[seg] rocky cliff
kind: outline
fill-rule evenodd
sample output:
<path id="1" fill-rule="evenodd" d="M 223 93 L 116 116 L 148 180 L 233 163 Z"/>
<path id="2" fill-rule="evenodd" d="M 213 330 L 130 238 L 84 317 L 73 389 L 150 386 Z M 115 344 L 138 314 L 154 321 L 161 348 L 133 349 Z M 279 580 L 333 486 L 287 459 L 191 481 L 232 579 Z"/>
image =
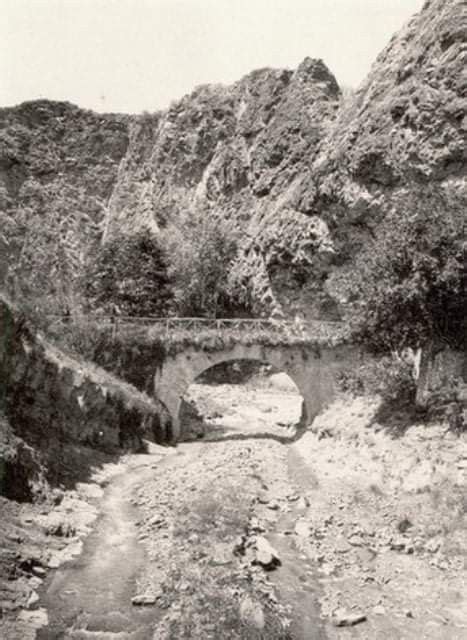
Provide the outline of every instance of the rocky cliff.
<path id="1" fill-rule="evenodd" d="M 166 113 L 135 119 L 130 124 L 130 141 L 127 153 L 121 164 L 116 186 L 109 204 L 106 233 L 110 235 L 117 229 L 132 229 L 144 225 L 156 231 L 190 211 L 233 219 L 240 229 L 241 257 L 235 265 L 239 284 L 246 282 L 258 307 L 271 311 L 280 304 L 270 284 L 275 265 L 281 263 L 281 277 L 288 276 L 289 284 L 304 284 L 293 279 L 300 266 L 310 275 L 313 261 L 317 256 L 328 255 L 331 248 L 325 224 L 315 216 L 307 216 L 314 195 L 311 182 L 310 167 L 330 126 L 339 105 L 340 91 L 335 79 L 321 60 L 305 59 L 296 71 L 265 69 L 253 72 L 231 87 L 203 86 L 173 105 Z"/>
<path id="2" fill-rule="evenodd" d="M 343 97 L 334 77 L 322 61 L 306 58 L 295 71 L 267 69 L 255 71 L 231 86 L 202 86 L 172 105 L 166 112 L 136 116 L 99 116 L 68 105 L 38 101 L 0 112 L 2 128 L 1 175 L 5 228 L 41 214 L 43 220 L 53 212 L 64 223 L 59 232 L 67 234 L 69 247 L 83 246 L 99 237 L 109 238 L 116 232 L 147 228 L 156 234 L 171 224 L 183 226 L 186 215 L 219 216 L 232 220 L 239 230 L 240 253 L 232 269 L 239 287 L 248 289 L 256 313 L 293 313 L 300 310 L 311 316 L 338 317 L 340 300 L 333 284 L 334 275 L 349 266 L 397 196 L 414 190 L 421 194 L 429 181 L 465 190 L 466 152 L 466 0 L 430 0 L 378 57 L 367 79 L 355 93 Z"/>
<path id="3" fill-rule="evenodd" d="M 378 217 L 383 210 L 383 203 L 394 191 L 449 180 L 465 181 L 467 157 L 466 150 L 467 122 L 467 77 L 466 72 L 467 50 L 467 6 L 464 0 L 431 0 L 426 2 L 421 13 L 413 18 L 400 33 L 395 36 L 376 60 L 367 79 L 353 96 L 342 107 L 313 167 L 313 173 L 318 185 L 313 208 L 339 224 L 344 220 L 351 223 Z"/>
<path id="4" fill-rule="evenodd" d="M 378 225 L 396 202 L 408 209 L 411 197 L 431 208 L 429 185 L 455 197 L 465 207 L 467 192 L 466 174 L 467 164 L 467 5 L 465 0 L 428 0 L 421 11 L 391 41 L 377 58 L 368 77 L 354 94 L 343 103 L 314 163 L 312 170 L 316 188 L 312 211 L 319 212 L 328 225 L 336 253 L 335 266 L 330 272 L 324 287 L 333 298 L 340 297 L 335 283 L 343 272 L 351 270 L 354 257 L 374 234 Z M 458 231 L 466 237 L 466 225 Z"/>
<path id="5" fill-rule="evenodd" d="M 130 125 L 130 142 L 109 207 L 108 230 L 144 224 L 157 230 L 181 210 L 211 212 L 237 220 L 242 232 L 240 257 L 234 267 L 239 284 L 250 289 L 258 311 L 281 309 L 288 315 L 300 309 L 311 315 L 338 316 L 340 300 L 334 277 L 352 266 L 354 256 L 366 242 L 395 200 L 415 191 L 420 199 L 428 182 L 465 193 L 467 112 L 466 78 L 467 32 L 466 3 L 462 0 L 432 0 L 395 36 L 377 59 L 367 79 L 355 93 L 343 97 L 332 74 L 321 61 L 306 59 L 296 71 L 258 70 L 231 87 L 202 87 L 176 104 L 166 113 Z"/>

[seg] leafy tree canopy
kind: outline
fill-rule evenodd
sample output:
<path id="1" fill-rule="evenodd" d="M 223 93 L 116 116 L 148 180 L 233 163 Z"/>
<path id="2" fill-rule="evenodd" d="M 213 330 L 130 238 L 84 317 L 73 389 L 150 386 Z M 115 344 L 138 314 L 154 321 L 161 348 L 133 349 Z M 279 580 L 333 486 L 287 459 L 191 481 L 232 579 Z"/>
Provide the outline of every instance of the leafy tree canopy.
<path id="1" fill-rule="evenodd" d="M 107 313 L 112 313 L 117 309 L 122 315 L 139 316 L 166 316 L 172 305 L 172 293 L 167 270 L 166 257 L 156 238 L 148 230 L 142 230 L 130 236 L 124 235 L 113 237 L 101 247 L 95 258 L 89 264 L 85 274 L 85 290 L 91 306 L 95 310 L 101 310 Z"/>
<path id="2" fill-rule="evenodd" d="M 398 350 L 408 346 L 417 347 L 429 341 L 445 341 L 455 346 L 465 343 L 467 332 L 467 246 L 466 242 L 467 222 L 466 195 L 452 187 L 442 189 L 428 186 L 422 191 L 405 194 L 397 199 L 392 210 L 378 228 L 373 240 L 357 260 L 356 268 L 347 282 L 348 297 L 353 301 L 350 306 L 350 316 L 357 336 L 376 351 Z"/>
<path id="3" fill-rule="evenodd" d="M 230 220 L 210 212 L 200 211 L 183 213 L 165 229 L 163 240 L 167 247 L 170 275 L 173 282 L 176 308 L 178 314 L 188 316 L 215 316 L 230 312 L 235 303 L 235 296 L 230 277 L 232 267 L 237 251 L 237 230 Z"/>

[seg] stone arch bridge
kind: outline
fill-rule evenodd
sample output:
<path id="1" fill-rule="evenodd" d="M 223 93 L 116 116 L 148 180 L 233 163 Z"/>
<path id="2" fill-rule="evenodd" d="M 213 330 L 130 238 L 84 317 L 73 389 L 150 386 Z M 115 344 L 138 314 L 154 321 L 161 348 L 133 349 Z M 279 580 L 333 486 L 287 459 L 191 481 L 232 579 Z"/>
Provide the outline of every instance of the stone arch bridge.
<path id="1" fill-rule="evenodd" d="M 220 363 L 247 360 L 270 364 L 290 377 L 296 385 L 303 399 L 302 421 L 308 424 L 331 402 L 336 392 L 336 377 L 343 369 L 354 366 L 359 357 L 359 350 L 345 340 L 345 327 L 340 323 L 318 322 L 303 324 L 265 320 L 214 320 L 178 319 L 183 321 L 175 329 L 185 331 L 185 338 L 178 343 L 172 338 L 173 348 L 169 348 L 162 364 L 157 368 L 154 378 L 154 394 L 166 407 L 171 417 L 173 438 L 177 441 L 183 435 L 179 417 L 182 401 L 189 387 L 203 372 Z M 192 332 L 193 342 L 186 338 L 187 332 Z M 167 337 L 170 342 L 171 330 L 168 326 Z"/>
<path id="2" fill-rule="evenodd" d="M 331 402 L 336 392 L 336 379 L 339 372 L 354 366 L 360 358 L 360 350 L 348 341 L 348 330 L 343 323 L 318 321 L 296 322 L 268 319 L 144 318 L 113 316 L 97 316 L 93 319 L 100 325 L 109 325 L 114 333 L 144 332 L 147 338 L 163 345 L 164 357 L 154 365 L 153 391 L 155 396 L 165 407 L 170 417 L 172 429 L 172 439 L 177 442 L 183 435 L 179 416 L 183 398 L 189 387 L 203 372 L 220 363 L 247 360 L 273 365 L 277 369 L 288 374 L 296 385 L 303 399 L 302 423 L 309 424 Z M 63 320 L 62 316 L 53 316 L 59 320 Z"/>

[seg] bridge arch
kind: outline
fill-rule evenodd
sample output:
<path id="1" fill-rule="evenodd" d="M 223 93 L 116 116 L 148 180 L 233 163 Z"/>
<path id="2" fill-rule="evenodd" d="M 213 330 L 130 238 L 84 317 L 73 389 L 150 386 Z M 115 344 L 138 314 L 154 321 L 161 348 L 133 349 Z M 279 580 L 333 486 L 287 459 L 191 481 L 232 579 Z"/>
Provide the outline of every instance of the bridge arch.
<path id="1" fill-rule="evenodd" d="M 295 381 L 284 371 L 272 366 L 274 372 L 281 373 L 283 377 L 278 384 L 288 386 L 288 395 L 292 395 L 293 401 L 289 399 L 286 411 L 282 405 L 282 413 L 278 405 L 279 399 L 286 391 L 276 386 L 267 387 L 268 391 L 264 396 L 260 394 L 266 390 L 260 387 L 256 390 L 260 395 L 250 396 L 249 390 L 241 385 L 242 390 L 239 395 L 232 389 L 227 393 L 228 401 L 225 395 L 225 391 L 221 390 L 219 399 L 217 391 L 208 392 L 204 389 L 201 393 L 194 390 L 194 398 L 190 392 L 193 383 L 203 383 L 200 379 L 207 374 L 216 377 L 216 369 L 224 365 L 219 381 L 221 385 L 225 383 L 233 382 L 235 378 L 235 370 L 231 366 L 237 364 L 246 371 L 245 367 L 251 367 L 251 373 L 265 367 L 269 368 L 273 363 L 262 360 L 240 359 L 224 359 L 198 374 L 187 389 L 179 408 L 178 420 L 180 424 L 182 440 L 193 438 L 193 433 L 197 433 L 196 425 L 193 432 L 193 422 L 189 419 L 192 414 L 188 402 L 196 397 L 200 400 L 210 398 L 215 399 L 215 408 L 221 410 L 219 416 L 224 419 L 223 427 L 214 427 L 213 435 L 216 428 L 223 428 L 234 433 L 238 430 L 239 426 L 237 419 L 247 411 L 251 401 L 254 406 L 260 396 L 259 405 L 270 404 L 267 417 L 272 423 L 268 426 L 261 426 L 257 424 L 255 433 L 274 431 L 274 415 L 278 411 L 277 418 L 298 429 L 305 426 L 307 413 L 304 398 Z M 244 436 L 255 422 L 255 409 L 252 413 L 248 413 L 247 423 L 240 429 Z M 241 404 L 234 412 L 233 424 L 228 418 L 233 414 L 229 411 L 230 401 Z M 283 428 L 282 437 L 290 437 L 290 431 L 287 435 Z M 266 416 L 262 415 L 260 424 L 264 425 Z M 274 433 L 278 437 L 282 434 Z M 226 371 L 230 372 L 225 376 Z"/>
<path id="2" fill-rule="evenodd" d="M 336 368 L 342 368 L 342 358 L 347 358 L 346 354 L 341 354 L 342 348 L 323 348 L 316 345 L 267 345 L 255 344 L 247 345 L 239 343 L 223 349 L 215 350 L 200 349 L 195 346 L 186 346 L 179 352 L 168 356 L 156 372 L 154 378 L 154 391 L 159 400 L 163 402 L 171 415 L 173 436 L 175 441 L 180 439 L 181 429 L 179 414 L 182 401 L 189 387 L 203 372 L 220 363 L 241 360 L 250 360 L 273 365 L 277 369 L 284 372 L 293 380 L 304 401 L 304 412 L 303 419 L 309 425 L 316 416 L 335 395 L 335 378 Z"/>

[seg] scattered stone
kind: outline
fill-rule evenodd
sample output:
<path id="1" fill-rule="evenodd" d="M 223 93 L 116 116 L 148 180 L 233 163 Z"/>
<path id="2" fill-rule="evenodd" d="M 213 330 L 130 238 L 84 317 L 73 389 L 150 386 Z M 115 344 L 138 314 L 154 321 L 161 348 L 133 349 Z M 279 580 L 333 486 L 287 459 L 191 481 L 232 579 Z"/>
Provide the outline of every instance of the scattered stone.
<path id="1" fill-rule="evenodd" d="M 363 614 L 359 613 L 352 614 L 348 613 L 344 610 L 338 609 L 334 614 L 333 618 L 333 622 L 334 626 L 339 627 L 345 627 L 354 626 L 367 620 L 367 616 Z"/>
<path id="2" fill-rule="evenodd" d="M 147 606 L 155 604 L 158 596 L 151 594 L 147 593 L 145 594 L 139 594 L 133 597 L 131 601 L 134 606 Z"/>
<path id="3" fill-rule="evenodd" d="M 233 559 L 232 556 L 232 551 L 229 546 L 225 545 L 214 545 L 212 552 L 211 557 L 209 561 L 212 566 L 225 566 L 231 564 Z"/>
<path id="4" fill-rule="evenodd" d="M 43 579 L 36 576 L 32 576 L 28 581 L 29 586 L 34 590 L 38 589 L 43 583 Z"/>
<path id="5" fill-rule="evenodd" d="M 441 545 L 441 541 L 438 539 L 430 539 L 425 545 L 425 550 L 431 553 L 435 553 L 440 549 Z"/>
<path id="6" fill-rule="evenodd" d="M 351 550 L 351 546 L 343 536 L 339 536 L 336 540 L 334 547 L 336 552 L 339 553 L 346 553 Z"/>
<path id="7" fill-rule="evenodd" d="M 300 536 L 301 537 L 309 537 L 311 533 L 311 528 L 309 523 L 303 520 L 299 520 L 295 525 L 294 532 L 295 530 L 296 535 Z"/>
<path id="8" fill-rule="evenodd" d="M 366 547 L 358 547 L 356 550 L 356 554 L 359 561 L 363 566 L 375 560 L 377 553 L 373 548 L 364 546 Z"/>
<path id="9" fill-rule="evenodd" d="M 381 605 L 376 605 L 373 609 L 373 613 L 376 615 L 385 615 L 386 613 L 386 609 Z"/>
<path id="10" fill-rule="evenodd" d="M 348 541 L 350 545 L 355 546 L 363 546 L 365 543 L 364 539 L 359 535 L 353 535 L 349 537 Z"/>
<path id="11" fill-rule="evenodd" d="M 281 565 L 281 561 L 277 551 L 272 546 L 264 536 L 258 536 L 255 541 L 255 554 L 253 562 L 254 564 L 258 564 L 267 570 L 272 570 Z"/>
<path id="12" fill-rule="evenodd" d="M 391 550 L 400 551 L 404 551 L 409 544 L 410 546 L 410 542 L 408 539 L 400 537 L 395 537 L 397 538 L 393 538 L 390 542 L 390 548 Z"/>
<path id="13" fill-rule="evenodd" d="M 249 596 L 245 596 L 240 603 L 239 611 L 242 622 L 247 626 L 260 630 L 264 629 L 265 623 L 265 618 L 263 609 L 260 603 L 254 600 Z"/>
<path id="14" fill-rule="evenodd" d="M 165 520 L 161 515 L 157 514 L 150 519 L 147 524 L 151 526 L 162 525 L 165 521 Z"/>
<path id="15" fill-rule="evenodd" d="M 244 536 L 240 536 L 235 540 L 233 548 L 233 554 L 237 556 L 241 556 L 245 555 L 246 541 L 246 537 Z"/>
<path id="16" fill-rule="evenodd" d="M 39 598 L 38 594 L 34 591 L 32 591 L 27 601 L 26 608 L 29 609 L 33 607 L 39 602 Z"/>
<path id="17" fill-rule="evenodd" d="M 250 520 L 249 525 L 249 530 L 252 532 L 262 533 L 266 530 L 260 522 L 258 518 L 254 517 L 253 516 Z"/>
<path id="18" fill-rule="evenodd" d="M 297 505 L 297 509 L 300 510 L 306 510 L 310 505 L 310 504 L 309 500 L 305 497 L 300 497 L 298 500 Z"/>
<path id="19" fill-rule="evenodd" d="M 399 532 L 403 534 L 410 528 L 414 526 L 413 525 L 411 521 L 407 518 L 403 518 L 398 524 L 397 527 Z"/>
<path id="20" fill-rule="evenodd" d="M 60 557 L 56 554 L 52 553 L 47 563 L 47 567 L 53 569 L 55 569 L 59 567 L 61 563 Z"/>

